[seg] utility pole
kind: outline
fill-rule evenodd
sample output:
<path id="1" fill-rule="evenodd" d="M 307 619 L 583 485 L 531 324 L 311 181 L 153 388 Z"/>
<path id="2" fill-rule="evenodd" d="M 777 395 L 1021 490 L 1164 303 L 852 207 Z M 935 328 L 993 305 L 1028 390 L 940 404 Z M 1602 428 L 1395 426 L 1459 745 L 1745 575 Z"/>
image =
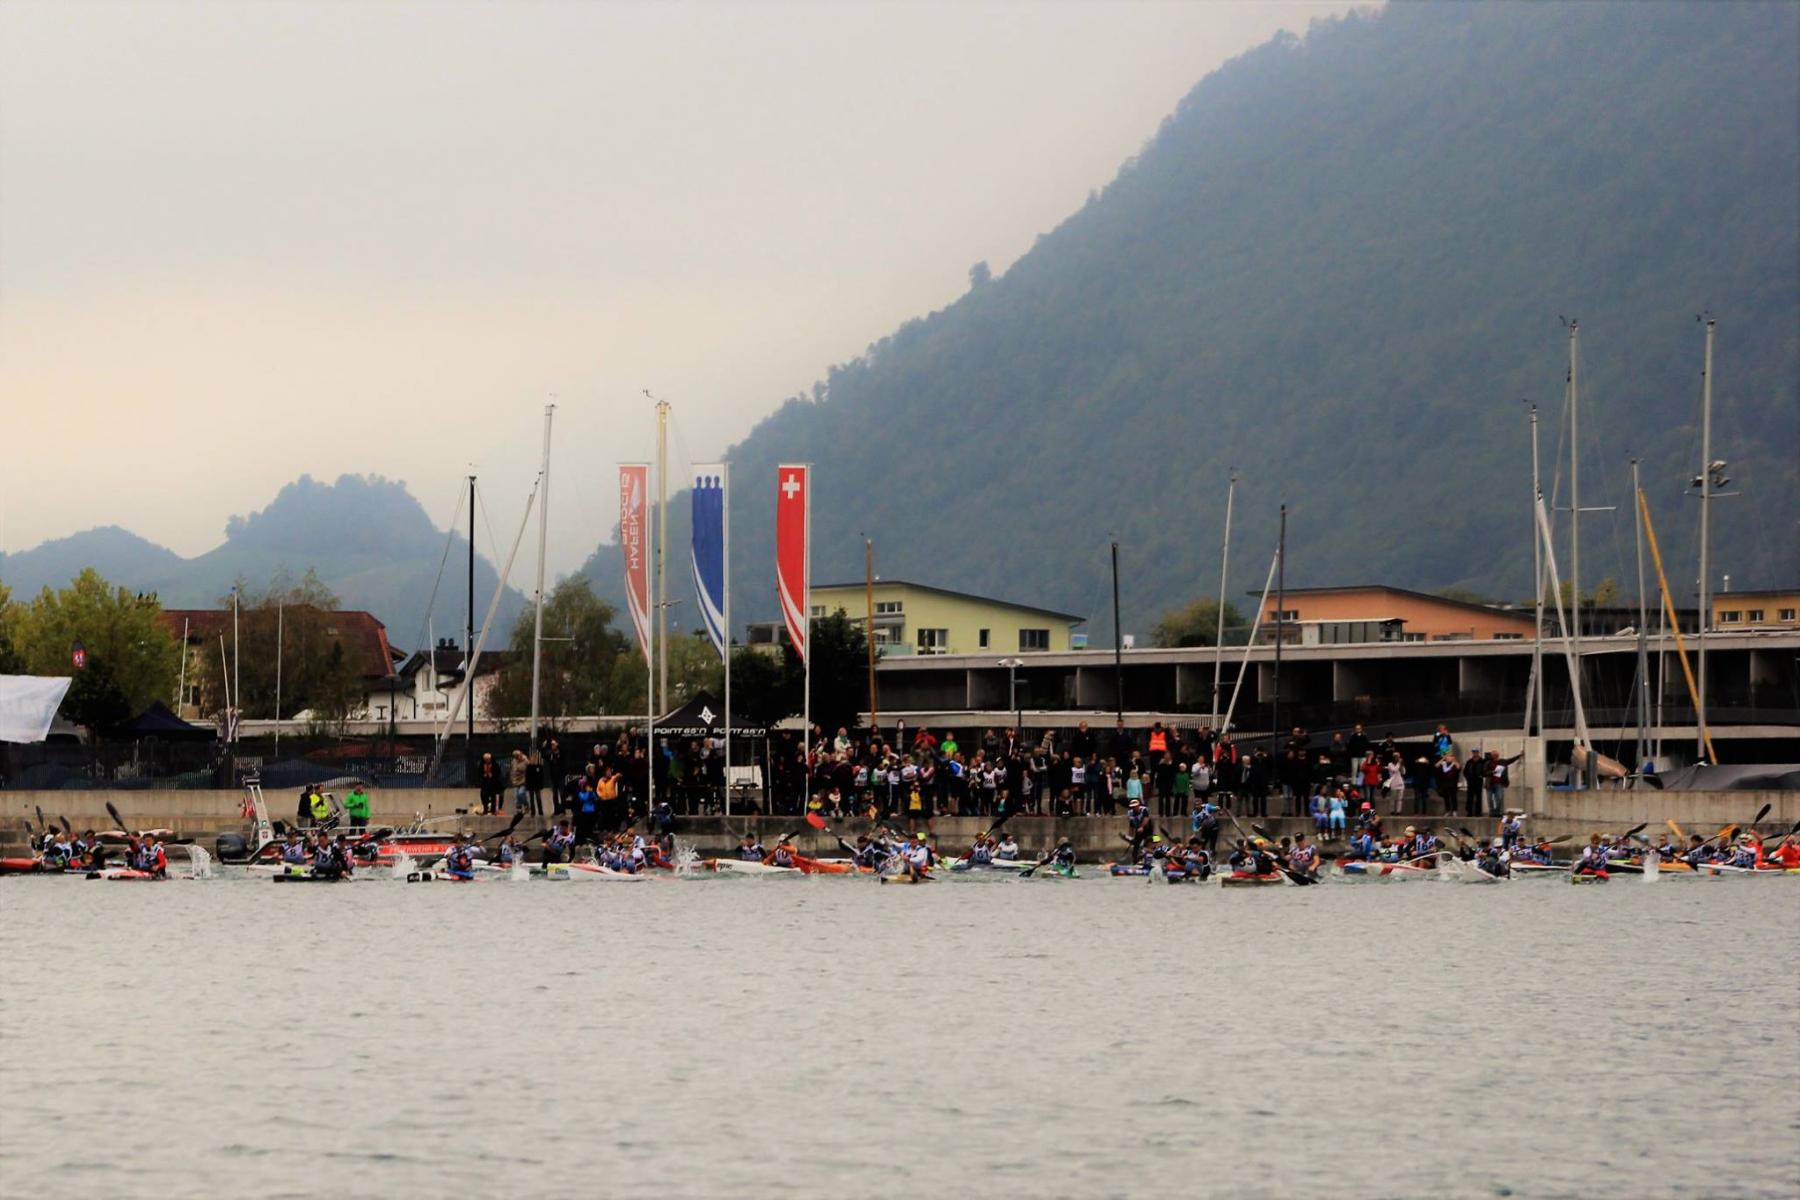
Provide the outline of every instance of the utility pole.
<path id="1" fill-rule="evenodd" d="M 668 712 L 667 612 L 668 608 L 666 569 L 667 557 L 667 442 L 669 402 L 658 399 L 656 403 L 658 428 L 657 448 L 658 528 L 656 543 L 657 591 L 657 644 L 664 649 L 658 661 L 658 712 Z M 651 758 L 654 764 L 654 746 Z"/>
<path id="2" fill-rule="evenodd" d="M 1638 601 L 1637 640 L 1637 686 L 1639 696 L 1636 762 L 1630 765 L 1633 776 L 1640 773 L 1649 754 L 1649 732 L 1648 723 L 1650 675 L 1649 671 L 1646 590 L 1643 549 L 1642 505 L 1637 501 L 1640 494 L 1640 459 L 1631 460 Z"/>
<path id="3" fill-rule="evenodd" d="M 469 525 L 467 567 L 467 618 L 464 649 L 464 687 L 467 693 L 465 757 L 465 784 L 475 784 L 474 725 L 475 699 L 473 685 L 475 635 L 473 622 L 475 598 L 476 477 L 473 473 L 468 476 L 469 490 Z"/>
<path id="4" fill-rule="evenodd" d="M 1543 677 L 1542 634 L 1544 619 L 1544 586 L 1543 547 L 1536 526 L 1536 507 L 1542 500 L 1540 469 L 1537 405 L 1531 404 L 1530 409 L 1532 468 L 1534 578 L 1535 583 L 1534 630 L 1531 673 L 1532 679 L 1532 693 L 1528 698 L 1528 704 L 1536 714 L 1540 740 L 1545 726 Z M 1526 736 L 1530 736 L 1531 724 L 1528 719 L 1525 730 Z"/>
<path id="5" fill-rule="evenodd" d="M 1281 671 L 1285 618 L 1285 533 L 1287 516 L 1285 502 L 1280 507 L 1277 559 L 1277 587 L 1276 636 L 1274 660 L 1271 728 L 1272 736 L 1279 737 L 1282 728 L 1280 711 L 1281 697 Z"/>
<path id="6" fill-rule="evenodd" d="M 544 412 L 544 429 L 542 458 L 540 470 L 538 525 L 538 555 L 536 579 L 529 746 L 528 755 L 539 755 L 540 674 L 543 634 L 545 561 L 547 540 L 547 519 L 552 422 L 555 404 L 546 404 Z"/>
<path id="7" fill-rule="evenodd" d="M 872 539 L 865 536 L 865 562 L 866 638 L 870 728 L 872 739 L 878 726 L 874 609 L 873 592 L 873 560 Z"/>

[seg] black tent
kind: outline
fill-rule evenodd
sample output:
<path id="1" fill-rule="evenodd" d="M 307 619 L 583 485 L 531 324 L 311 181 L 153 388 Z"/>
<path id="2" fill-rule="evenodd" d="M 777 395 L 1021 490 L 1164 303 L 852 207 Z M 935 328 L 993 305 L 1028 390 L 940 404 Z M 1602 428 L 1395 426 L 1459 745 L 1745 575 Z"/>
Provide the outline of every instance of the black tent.
<path id="1" fill-rule="evenodd" d="M 660 737 L 683 738 L 703 738 L 725 735 L 723 706 L 706 692 L 702 690 L 674 711 L 658 719 L 655 724 L 655 732 Z M 734 712 L 730 735 L 734 739 L 759 739 L 768 737 L 768 730 L 763 726 L 746 723 Z"/>
<path id="2" fill-rule="evenodd" d="M 144 712 L 110 730 L 110 734 L 122 738 L 173 741 L 210 741 L 215 739 L 216 731 L 210 727 L 196 726 L 181 719 L 160 701 L 154 701 Z"/>

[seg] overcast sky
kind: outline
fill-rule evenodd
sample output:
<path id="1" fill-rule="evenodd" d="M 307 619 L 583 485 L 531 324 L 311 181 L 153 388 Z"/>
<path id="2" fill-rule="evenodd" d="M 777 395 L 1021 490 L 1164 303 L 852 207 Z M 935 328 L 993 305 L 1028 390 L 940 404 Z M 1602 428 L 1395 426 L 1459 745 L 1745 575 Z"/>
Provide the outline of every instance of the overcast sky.
<path id="1" fill-rule="evenodd" d="M 955 299 L 978 259 L 1000 272 L 1108 180 L 1203 74 L 1275 33 L 1349 6 L 1323 3 L 1053 4 L 102 4 L 0 3 L 0 548 L 15 551 L 98 524 L 119 524 L 190 556 L 218 544 L 227 515 L 261 509 L 294 476 L 371 472 L 405 480 L 441 526 L 470 461 L 482 476 L 497 529 L 515 522 L 539 458 L 542 404 L 557 395 L 551 570 L 569 571 L 611 530 L 612 463 L 650 456 L 654 427 L 643 388 L 674 402 L 679 463 L 715 457 L 778 404 L 904 321 Z"/>

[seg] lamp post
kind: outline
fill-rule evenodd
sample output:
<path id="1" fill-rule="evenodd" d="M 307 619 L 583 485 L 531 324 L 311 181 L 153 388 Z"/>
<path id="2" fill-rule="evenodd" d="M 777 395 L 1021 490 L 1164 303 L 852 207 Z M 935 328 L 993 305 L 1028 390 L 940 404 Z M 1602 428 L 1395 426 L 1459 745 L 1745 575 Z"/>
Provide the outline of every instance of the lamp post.
<path id="1" fill-rule="evenodd" d="M 1018 668 L 1025 665 L 1024 660 L 1017 658 L 1006 658 L 998 661 L 997 665 L 1007 668 L 1009 672 L 1009 707 L 1013 708 L 1015 713 L 1014 737 L 1022 737 L 1022 709 L 1019 704 L 1016 673 Z"/>

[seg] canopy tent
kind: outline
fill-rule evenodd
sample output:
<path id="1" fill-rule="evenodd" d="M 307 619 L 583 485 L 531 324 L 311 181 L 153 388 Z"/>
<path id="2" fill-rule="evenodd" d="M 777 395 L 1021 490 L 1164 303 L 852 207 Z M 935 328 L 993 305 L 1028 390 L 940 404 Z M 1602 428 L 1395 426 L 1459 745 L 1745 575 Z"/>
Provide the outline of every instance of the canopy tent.
<path id="1" fill-rule="evenodd" d="M 135 739 L 156 739 L 168 741 L 210 741 L 216 739 L 216 732 L 213 728 L 195 725 L 184 721 L 159 700 L 151 703 L 143 712 L 108 731 L 117 736 Z"/>
<path id="2" fill-rule="evenodd" d="M 20 743 L 37 743 L 45 740 L 57 711 L 72 682 L 69 677 L 45 677 L 14 675 L 0 675 L 0 741 Z"/>
<path id="3" fill-rule="evenodd" d="M 700 691 L 677 709 L 657 719 L 654 732 L 660 737 L 683 738 L 705 738 L 725 735 L 724 714 L 720 705 L 706 691 Z M 767 737 L 768 731 L 764 726 L 745 723 L 735 713 L 729 735 L 734 739 L 760 739 Z"/>

